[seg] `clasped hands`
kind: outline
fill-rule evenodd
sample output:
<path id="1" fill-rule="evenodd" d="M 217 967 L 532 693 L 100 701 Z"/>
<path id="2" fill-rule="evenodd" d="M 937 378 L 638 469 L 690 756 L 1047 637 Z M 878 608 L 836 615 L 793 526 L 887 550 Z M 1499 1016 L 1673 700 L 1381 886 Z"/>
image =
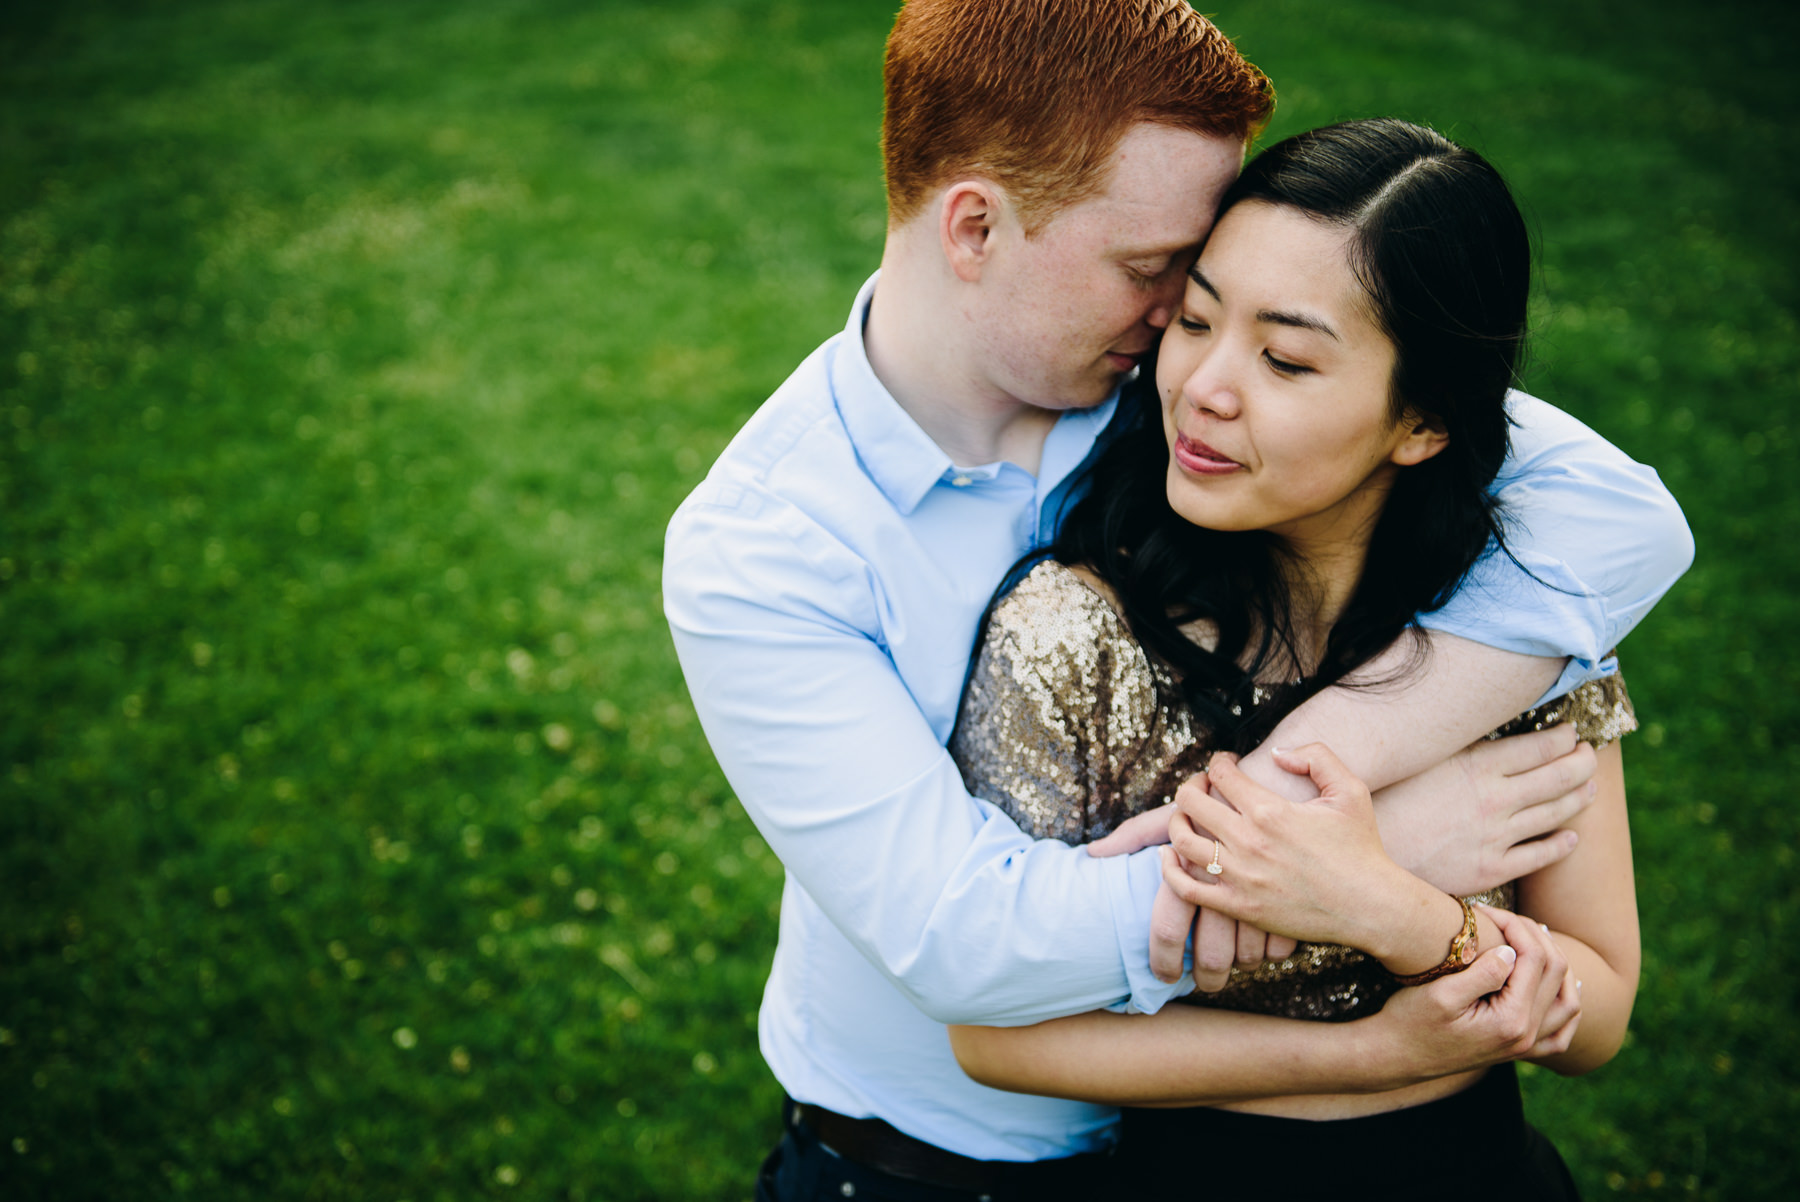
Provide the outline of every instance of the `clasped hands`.
<path id="1" fill-rule="evenodd" d="M 1163 842 L 1164 881 L 1152 917 L 1151 969 L 1164 981 L 1178 980 L 1191 933 L 1196 989 L 1220 990 L 1233 967 L 1290 955 L 1296 937 L 1369 948 L 1370 926 L 1394 874 L 1410 874 L 1452 894 L 1473 894 L 1535 871 L 1572 852 L 1576 835 L 1560 828 L 1593 797 L 1594 753 L 1565 727 L 1475 744 L 1438 766 L 1371 796 L 1361 783 L 1321 744 L 1274 756 L 1276 766 L 1319 787 L 1317 802 L 1293 802 L 1250 779 L 1232 756 L 1221 755 L 1183 786 L 1171 804 L 1132 819 L 1089 849 L 1095 855 L 1120 854 Z M 1511 956 L 1526 961 L 1540 982 L 1522 982 L 1517 992 L 1552 991 L 1549 1012 L 1536 1027 L 1533 1055 L 1545 1051 L 1542 1042 L 1571 1034 L 1575 1012 L 1572 983 L 1561 982 L 1560 955 L 1534 923 L 1493 910 Z M 1481 984 L 1497 970 L 1491 964 L 1463 985 Z M 1509 980 L 1511 960 L 1486 992 Z M 1217 846 L 1221 872 L 1209 874 Z"/>

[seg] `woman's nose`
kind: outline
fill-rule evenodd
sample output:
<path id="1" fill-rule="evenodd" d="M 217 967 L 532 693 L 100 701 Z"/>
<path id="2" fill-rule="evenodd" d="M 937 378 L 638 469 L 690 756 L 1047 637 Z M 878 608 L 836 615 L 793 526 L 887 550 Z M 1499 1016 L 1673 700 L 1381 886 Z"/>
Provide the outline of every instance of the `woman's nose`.
<path id="1" fill-rule="evenodd" d="M 1201 362 L 1189 376 L 1182 387 L 1183 399 L 1196 410 L 1226 419 L 1235 418 L 1240 411 L 1241 404 L 1236 383 L 1215 352 Z"/>

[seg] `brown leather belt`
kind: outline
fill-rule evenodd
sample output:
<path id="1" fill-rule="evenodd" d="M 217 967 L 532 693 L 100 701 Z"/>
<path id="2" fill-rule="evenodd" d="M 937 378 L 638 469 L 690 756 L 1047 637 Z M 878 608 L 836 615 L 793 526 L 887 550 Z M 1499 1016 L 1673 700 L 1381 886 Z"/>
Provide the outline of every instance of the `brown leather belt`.
<path id="1" fill-rule="evenodd" d="M 1100 1172 L 1109 1159 L 1105 1154 L 1093 1153 L 1036 1162 L 988 1161 L 963 1156 L 909 1136 L 878 1118 L 852 1118 L 816 1105 L 789 1101 L 789 1125 L 803 1125 L 834 1152 L 861 1165 L 899 1178 L 979 1194 L 1014 1195 L 1025 1191 L 1038 1196 L 1088 1198 L 1101 1181 Z"/>

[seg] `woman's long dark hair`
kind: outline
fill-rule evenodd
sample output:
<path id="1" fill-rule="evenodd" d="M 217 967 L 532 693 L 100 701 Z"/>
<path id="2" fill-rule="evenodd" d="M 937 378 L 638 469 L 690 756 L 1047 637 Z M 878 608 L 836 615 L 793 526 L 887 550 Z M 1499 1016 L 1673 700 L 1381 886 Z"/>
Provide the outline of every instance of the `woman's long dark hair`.
<path id="1" fill-rule="evenodd" d="M 1135 421 L 1104 453 L 1095 466 L 1090 491 L 1070 514 L 1050 552 L 1061 562 L 1089 565 L 1115 589 L 1132 630 L 1149 653 L 1174 668 L 1186 700 L 1218 748 L 1249 750 L 1298 703 L 1356 670 L 1414 625 L 1417 614 L 1443 606 L 1500 530 L 1490 485 L 1509 448 L 1505 402 L 1524 344 L 1530 267 L 1529 234 L 1503 179 L 1482 157 L 1425 128 L 1392 119 L 1338 124 L 1291 137 L 1261 153 L 1226 194 L 1220 212 L 1250 200 L 1280 205 L 1352 231 L 1349 262 L 1396 354 L 1390 398 L 1394 420 L 1439 422 L 1450 437 L 1437 456 L 1399 470 L 1372 538 L 1358 587 L 1331 630 L 1320 661 L 1301 682 L 1253 708 L 1254 682 L 1300 663 L 1291 625 L 1287 544 L 1268 532 L 1221 532 L 1193 526 L 1172 511 L 1165 492 L 1168 457 L 1154 381 L 1143 379 L 1120 402 L 1136 408 Z M 1217 625 L 1217 648 L 1207 652 L 1182 633 L 1181 625 L 1203 618 Z"/>

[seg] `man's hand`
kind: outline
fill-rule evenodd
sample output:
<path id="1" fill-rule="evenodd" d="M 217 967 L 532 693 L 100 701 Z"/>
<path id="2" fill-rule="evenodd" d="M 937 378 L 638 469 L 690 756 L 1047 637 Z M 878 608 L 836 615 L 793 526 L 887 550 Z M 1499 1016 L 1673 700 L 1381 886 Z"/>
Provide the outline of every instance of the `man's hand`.
<path id="1" fill-rule="evenodd" d="M 1170 802 L 1132 817 L 1121 823 L 1105 836 L 1086 845 L 1088 855 L 1099 858 L 1132 853 L 1147 847 L 1163 844 L 1169 842 L 1169 822 L 1174 803 Z"/>
<path id="2" fill-rule="evenodd" d="M 1530 919 L 1483 906 L 1507 940 L 1506 946 L 1484 952 L 1470 967 L 1423 986 L 1400 990 L 1370 1022 L 1392 1041 L 1384 1054 L 1403 1067 L 1393 1085 L 1403 1085 L 1522 1058 L 1549 1056 L 1568 1049 L 1581 1014 L 1578 989 L 1570 977 L 1568 962 L 1544 928 Z"/>
<path id="3" fill-rule="evenodd" d="M 1593 800 L 1596 756 L 1589 745 L 1578 742 L 1573 727 L 1566 724 L 1543 731 L 1476 743 L 1438 766 L 1373 794 L 1383 844 L 1396 862 L 1446 892 L 1460 896 L 1479 892 L 1527 875 L 1567 856 L 1576 844 L 1575 832 L 1559 829 Z"/>

